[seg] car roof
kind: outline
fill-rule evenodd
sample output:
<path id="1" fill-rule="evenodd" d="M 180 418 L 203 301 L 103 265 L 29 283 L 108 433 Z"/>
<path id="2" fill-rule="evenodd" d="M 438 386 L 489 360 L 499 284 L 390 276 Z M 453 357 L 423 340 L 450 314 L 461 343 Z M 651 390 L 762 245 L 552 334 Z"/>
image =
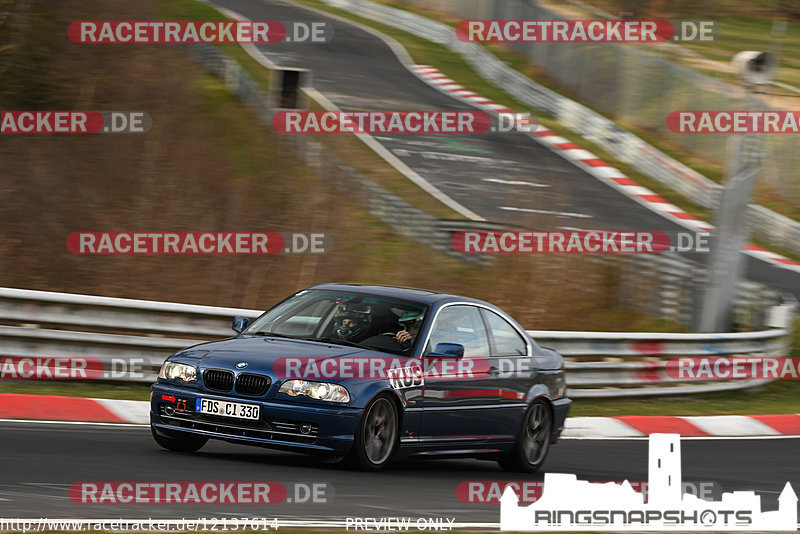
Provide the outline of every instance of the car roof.
<path id="1" fill-rule="evenodd" d="M 429 305 L 454 301 L 475 303 L 487 305 L 495 307 L 490 304 L 483 301 L 467 297 L 434 291 L 425 289 L 396 286 L 361 284 L 329 283 L 315 285 L 307 289 L 312 289 L 342 291 L 374 295 L 383 297 L 403 299 L 420 302 Z"/>

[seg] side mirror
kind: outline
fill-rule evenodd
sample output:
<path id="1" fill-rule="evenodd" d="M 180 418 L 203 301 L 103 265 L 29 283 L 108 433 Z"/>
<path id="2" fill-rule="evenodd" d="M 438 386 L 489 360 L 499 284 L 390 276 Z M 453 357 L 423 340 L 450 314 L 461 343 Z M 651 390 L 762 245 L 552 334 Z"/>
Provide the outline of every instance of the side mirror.
<path id="1" fill-rule="evenodd" d="M 249 319 L 242 316 L 235 316 L 232 322 L 232 328 L 235 332 L 240 333 L 248 326 L 250 322 Z"/>
<path id="2" fill-rule="evenodd" d="M 433 351 L 425 356 L 449 358 L 462 358 L 464 355 L 464 347 L 462 344 L 452 343 L 438 343 Z"/>

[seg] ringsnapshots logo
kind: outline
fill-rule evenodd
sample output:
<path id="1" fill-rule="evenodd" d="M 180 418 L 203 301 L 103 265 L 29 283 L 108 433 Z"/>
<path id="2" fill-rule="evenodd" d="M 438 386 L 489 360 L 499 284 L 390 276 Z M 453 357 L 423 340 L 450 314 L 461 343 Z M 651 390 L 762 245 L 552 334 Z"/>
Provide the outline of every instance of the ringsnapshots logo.
<path id="1" fill-rule="evenodd" d="M 518 496 L 511 487 L 506 487 L 501 498 L 500 527 L 502 531 L 557 531 L 561 530 L 592 531 L 797 531 L 797 497 L 790 483 L 786 482 L 778 498 L 778 510 L 762 512 L 761 499 L 754 491 L 737 491 L 723 494 L 720 501 L 703 500 L 692 494 L 682 492 L 680 434 L 651 434 L 649 438 L 648 485 L 649 499 L 645 504 L 643 494 L 637 492 L 629 482 L 598 484 L 578 480 L 574 474 L 545 473 L 543 493 L 535 503 L 520 507 Z"/>

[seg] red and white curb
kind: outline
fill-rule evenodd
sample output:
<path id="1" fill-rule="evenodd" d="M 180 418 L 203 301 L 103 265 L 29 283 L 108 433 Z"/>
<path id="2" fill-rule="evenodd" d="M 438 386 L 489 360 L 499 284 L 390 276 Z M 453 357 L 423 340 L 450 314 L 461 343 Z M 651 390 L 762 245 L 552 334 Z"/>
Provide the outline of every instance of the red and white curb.
<path id="1" fill-rule="evenodd" d="M 689 437 L 730 437 L 800 435 L 800 413 L 787 415 L 713 416 L 680 417 L 670 416 L 575 417 L 567 418 L 563 438 L 613 438 L 644 437 L 651 433 L 676 433 Z M 34 419 L 56 421 L 149 424 L 149 402 L 139 401 L 17 394 L 0 394 L 0 419 Z"/>
<path id="2" fill-rule="evenodd" d="M 563 435 L 564 438 L 611 438 L 644 437 L 652 433 L 675 433 L 688 437 L 752 437 L 790 435 L 800 435 L 800 414 L 788 414 L 784 415 L 757 415 L 743 416 L 737 415 L 715 416 L 632 416 L 610 417 L 568 417 Z"/>
<path id="3" fill-rule="evenodd" d="M 669 219 L 693 231 L 704 232 L 714 231 L 714 226 L 693 216 L 647 188 L 640 185 L 628 177 L 618 169 L 595 155 L 539 124 L 529 137 L 560 155 L 588 173 L 621 192 L 630 198 Z M 439 91 L 491 113 L 515 113 L 512 109 L 481 96 L 461 86 L 434 67 L 427 65 L 411 65 L 410 69 L 418 78 Z M 785 257 L 781 255 L 753 245 L 745 245 L 745 253 L 776 265 L 800 272 L 800 262 Z"/>
<path id="4" fill-rule="evenodd" d="M 0 419 L 37 419 L 41 420 L 119 423 L 149 424 L 149 402 L 143 401 L 104 399 L 58 396 L 50 396 L 6 393 L 0 395 Z"/>

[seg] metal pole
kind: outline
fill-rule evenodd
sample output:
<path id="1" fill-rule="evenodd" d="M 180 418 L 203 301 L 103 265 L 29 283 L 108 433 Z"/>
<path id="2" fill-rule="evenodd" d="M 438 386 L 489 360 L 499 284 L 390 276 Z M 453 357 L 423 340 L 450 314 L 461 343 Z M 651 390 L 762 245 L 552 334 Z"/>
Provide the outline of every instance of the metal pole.
<path id="1" fill-rule="evenodd" d="M 746 215 L 756 177 L 761 169 L 761 163 L 763 159 L 763 145 L 758 133 L 731 136 L 728 146 L 728 176 L 714 220 L 716 232 L 711 244 L 711 257 L 708 282 L 704 292 L 699 323 L 697 330 L 701 332 L 715 332 L 730 331 L 732 321 L 734 300 L 739 282 L 743 277 L 745 266 L 745 258 L 742 251 L 748 237 L 748 231 Z M 761 100 L 756 98 L 750 85 L 747 94 L 746 102 L 748 111 L 760 111 L 763 107 Z"/>

